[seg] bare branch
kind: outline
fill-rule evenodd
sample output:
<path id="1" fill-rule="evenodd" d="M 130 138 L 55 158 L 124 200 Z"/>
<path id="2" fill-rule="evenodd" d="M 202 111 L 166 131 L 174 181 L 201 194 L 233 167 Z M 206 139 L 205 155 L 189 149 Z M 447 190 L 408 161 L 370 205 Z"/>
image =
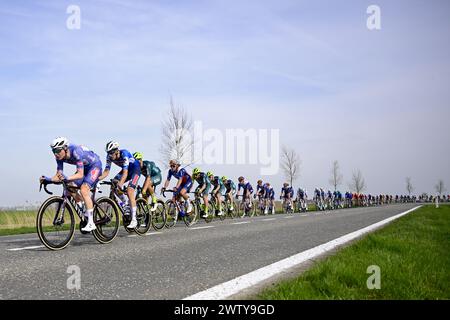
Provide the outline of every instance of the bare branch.
<path id="1" fill-rule="evenodd" d="M 338 186 L 342 184 L 343 176 L 340 172 L 340 168 L 339 163 L 337 160 L 333 162 L 333 166 L 331 172 L 331 177 L 329 181 L 330 185 L 331 185 L 334 187 L 334 191 L 336 191 Z"/>
<path id="2" fill-rule="evenodd" d="M 365 181 L 360 170 L 359 169 L 355 172 L 353 172 L 352 179 L 352 180 L 349 186 L 351 190 L 359 194 L 366 190 L 366 186 Z"/>
<path id="3" fill-rule="evenodd" d="M 291 186 L 293 185 L 294 181 L 296 181 L 298 178 L 300 174 L 300 168 L 301 162 L 300 158 L 297 154 L 294 149 L 288 149 L 287 147 L 283 147 L 282 149 L 281 160 L 281 168 L 285 176 L 290 182 Z"/>

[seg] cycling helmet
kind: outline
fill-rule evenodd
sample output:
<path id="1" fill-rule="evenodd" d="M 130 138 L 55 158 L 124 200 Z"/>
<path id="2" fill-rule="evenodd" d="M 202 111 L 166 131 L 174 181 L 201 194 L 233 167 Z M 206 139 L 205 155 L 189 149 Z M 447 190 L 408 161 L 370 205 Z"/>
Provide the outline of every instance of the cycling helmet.
<path id="1" fill-rule="evenodd" d="M 244 179 L 243 175 L 242 177 L 241 175 L 238 179 L 238 181 L 243 181 Z"/>
<path id="2" fill-rule="evenodd" d="M 111 153 L 111 152 L 119 149 L 119 145 L 118 143 L 114 141 L 111 141 L 107 143 L 106 146 L 105 150 L 107 153 Z"/>
<path id="3" fill-rule="evenodd" d="M 200 173 L 200 169 L 198 168 L 194 168 L 193 171 L 193 176 L 195 176 L 199 174 Z"/>
<path id="4" fill-rule="evenodd" d="M 258 184 L 262 184 L 263 181 L 262 180 L 258 180 L 257 182 Z"/>
<path id="5" fill-rule="evenodd" d="M 139 152 L 136 152 L 133 154 L 133 158 L 137 160 L 142 160 L 143 158 L 143 154 Z"/>
<path id="6" fill-rule="evenodd" d="M 213 176 L 214 176 L 213 172 L 209 171 L 208 170 L 207 175 L 208 177 Z"/>
<path id="7" fill-rule="evenodd" d="M 229 179 L 225 176 L 222 176 L 221 180 L 224 182 L 228 180 Z"/>
<path id="8" fill-rule="evenodd" d="M 58 137 L 54 139 L 50 145 L 51 148 L 54 149 L 59 149 L 64 148 L 68 146 L 68 139 L 64 137 Z"/>

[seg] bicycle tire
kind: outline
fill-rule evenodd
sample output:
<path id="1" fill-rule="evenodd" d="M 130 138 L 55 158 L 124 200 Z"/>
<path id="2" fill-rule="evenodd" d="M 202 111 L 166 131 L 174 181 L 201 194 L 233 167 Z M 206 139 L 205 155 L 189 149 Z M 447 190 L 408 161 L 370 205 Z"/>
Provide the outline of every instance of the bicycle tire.
<path id="1" fill-rule="evenodd" d="M 53 251 L 61 250 L 67 247 L 73 238 L 75 229 L 75 220 L 74 215 L 72 209 L 70 205 L 65 205 L 64 218 L 66 215 L 66 210 L 70 218 L 70 226 L 67 235 L 64 240 L 58 243 L 53 243 L 46 234 L 45 228 L 50 228 L 50 226 L 43 226 L 43 220 L 45 217 L 46 209 L 50 207 L 53 204 L 58 204 L 58 212 L 60 209 L 64 202 L 64 198 L 55 196 L 48 199 L 42 204 L 38 211 L 36 219 L 36 225 L 38 236 L 40 240 L 44 245 L 44 246 Z M 61 231 L 64 232 L 67 230 L 56 230 L 57 234 Z M 56 212 L 54 215 L 49 214 L 49 217 L 55 217 Z"/>
<path id="2" fill-rule="evenodd" d="M 95 200 L 94 220 L 97 228 L 93 231 L 93 235 L 96 240 L 102 244 L 106 244 L 112 242 L 117 236 L 120 223 L 119 214 L 119 210 L 116 203 L 111 199 L 107 197 L 103 197 Z M 107 205 L 111 210 L 105 210 L 100 206 L 103 204 Z M 106 233 L 106 229 L 110 230 L 111 232 Z M 104 219 L 103 223 L 99 222 Z"/>
<path id="3" fill-rule="evenodd" d="M 183 217 L 183 221 L 184 221 L 187 227 L 189 227 L 193 225 L 197 222 L 197 216 L 198 212 L 197 211 L 197 207 L 193 201 L 190 201 L 192 208 L 192 210 L 190 214 L 188 216 L 187 214 Z"/>
<path id="4" fill-rule="evenodd" d="M 138 225 L 137 226 L 134 230 L 138 235 L 143 236 L 146 234 L 151 226 L 152 222 L 152 215 L 148 206 L 148 205 L 147 201 L 142 198 L 138 198 L 136 201 L 136 217 Z"/>
<path id="5" fill-rule="evenodd" d="M 167 209 L 166 213 L 166 222 L 165 227 L 169 229 L 173 227 L 177 222 L 178 218 L 178 210 L 176 206 L 173 202 L 172 200 L 167 200 L 165 204 Z"/>
<path id="6" fill-rule="evenodd" d="M 167 218 L 166 211 L 166 206 L 163 200 L 157 200 L 157 209 L 153 212 L 152 217 L 152 227 L 157 231 L 162 230 L 165 226 Z M 163 210 L 158 210 L 161 208 Z"/>

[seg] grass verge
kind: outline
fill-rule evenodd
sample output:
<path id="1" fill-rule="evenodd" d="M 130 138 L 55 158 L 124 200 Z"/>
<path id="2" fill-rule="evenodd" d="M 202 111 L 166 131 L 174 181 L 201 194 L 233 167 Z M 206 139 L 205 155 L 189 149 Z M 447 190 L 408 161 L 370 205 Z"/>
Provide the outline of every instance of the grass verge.
<path id="1" fill-rule="evenodd" d="M 254 298 L 266 300 L 339 299 L 351 300 L 356 299 L 366 300 L 370 299 L 385 300 L 412 299 L 416 300 L 433 299 L 450 299 L 450 206 L 442 206 L 438 209 L 431 206 L 427 206 L 397 220 L 386 227 L 367 236 L 355 243 L 343 249 L 336 254 L 321 261 L 297 278 L 283 281 L 275 286 L 264 290 Z M 380 267 L 380 289 L 369 290 L 367 286 L 368 279 L 374 274 L 368 272 L 368 267 L 374 265 Z"/>

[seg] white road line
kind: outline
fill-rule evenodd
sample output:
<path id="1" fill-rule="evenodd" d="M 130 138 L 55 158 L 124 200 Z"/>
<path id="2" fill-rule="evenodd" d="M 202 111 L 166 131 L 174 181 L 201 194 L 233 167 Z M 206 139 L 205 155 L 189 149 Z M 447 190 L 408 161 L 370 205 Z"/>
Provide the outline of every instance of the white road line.
<path id="1" fill-rule="evenodd" d="M 283 217 L 286 219 L 294 218 L 294 216 L 285 216 L 287 217 Z"/>
<path id="2" fill-rule="evenodd" d="M 308 216 L 308 214 L 302 214 L 299 216 L 304 217 Z"/>
<path id="3" fill-rule="evenodd" d="M 15 251 L 28 250 L 33 249 L 44 248 L 44 246 L 42 245 L 40 246 L 31 246 L 19 248 L 7 249 L 9 251 Z"/>
<path id="4" fill-rule="evenodd" d="M 262 219 L 261 221 L 272 221 L 277 219 L 275 218 L 270 218 L 266 219 Z"/>
<path id="5" fill-rule="evenodd" d="M 209 228 L 215 228 L 215 226 L 200 226 L 202 227 L 198 227 L 190 228 L 190 230 L 206 229 Z"/>
<path id="6" fill-rule="evenodd" d="M 126 237 L 131 238 L 138 237 L 138 235 L 129 235 Z"/>
<path id="7" fill-rule="evenodd" d="M 247 224 L 252 222 L 249 221 L 242 221 L 244 222 L 231 223 L 234 225 Z"/>
<path id="8" fill-rule="evenodd" d="M 297 265 L 314 258 L 331 250 L 339 246 L 355 239 L 366 233 L 370 232 L 415 210 L 422 206 L 419 206 L 412 209 L 391 217 L 369 226 L 338 238 L 316 247 L 297 254 L 239 277 L 188 297 L 183 300 L 221 300 L 225 299 L 274 276 Z"/>
<path id="9" fill-rule="evenodd" d="M 162 232 L 149 232 L 145 234 L 147 236 L 152 235 L 156 235 L 164 233 Z"/>

